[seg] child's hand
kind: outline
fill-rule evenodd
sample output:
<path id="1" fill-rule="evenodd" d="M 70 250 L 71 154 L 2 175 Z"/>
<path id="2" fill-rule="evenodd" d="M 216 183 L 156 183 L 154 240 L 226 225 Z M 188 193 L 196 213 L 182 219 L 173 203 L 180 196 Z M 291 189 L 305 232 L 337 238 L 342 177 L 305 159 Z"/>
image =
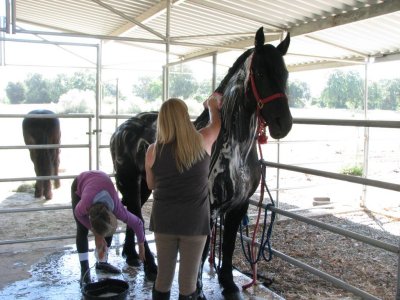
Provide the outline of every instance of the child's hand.
<path id="1" fill-rule="evenodd" d="M 138 243 L 139 251 L 139 257 L 144 263 L 145 259 L 145 252 L 144 243 Z"/>
<path id="2" fill-rule="evenodd" d="M 104 238 L 104 237 L 95 234 L 95 243 L 98 257 L 99 261 L 103 260 L 105 255 L 107 252 L 107 244 Z"/>

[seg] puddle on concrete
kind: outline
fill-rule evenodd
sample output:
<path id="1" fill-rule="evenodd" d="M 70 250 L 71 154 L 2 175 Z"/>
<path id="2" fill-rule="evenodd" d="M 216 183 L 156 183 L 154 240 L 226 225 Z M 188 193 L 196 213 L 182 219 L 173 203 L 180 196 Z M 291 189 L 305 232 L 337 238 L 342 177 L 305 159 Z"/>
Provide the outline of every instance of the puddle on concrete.
<path id="1" fill-rule="evenodd" d="M 59 299 L 83 299 L 79 284 L 80 270 L 77 253 L 74 247 L 69 247 L 46 256 L 31 268 L 31 278 L 10 284 L 0 291 L 0 299 L 24 299 L 28 300 Z M 90 274 L 93 281 L 97 281 L 103 278 L 110 278 L 121 279 L 129 283 L 129 293 L 127 299 L 135 299 L 146 300 L 151 299 L 151 291 L 153 283 L 145 280 L 144 275 L 143 267 L 129 267 L 125 262 L 121 255 L 121 249 L 118 245 L 112 248 L 109 255 L 109 262 L 122 270 L 122 274 L 111 276 L 107 274 L 96 272 L 95 267 L 91 268 Z M 204 292 L 208 300 L 212 300 L 223 299 L 216 274 L 206 264 L 203 278 Z M 281 300 L 283 299 L 262 286 L 257 286 L 241 293 L 244 300 L 264 299 Z M 241 273 L 234 271 L 235 282 L 240 286 L 252 281 Z M 171 299 L 178 299 L 177 273 L 176 274 L 171 294 Z M 95 260 L 93 251 L 89 255 L 89 260 L 90 264 L 94 265 Z M 155 254 L 154 243 L 150 245 Z M 93 242 L 89 247 L 93 249 Z M 1 276 L 7 276 L 5 273 Z"/>

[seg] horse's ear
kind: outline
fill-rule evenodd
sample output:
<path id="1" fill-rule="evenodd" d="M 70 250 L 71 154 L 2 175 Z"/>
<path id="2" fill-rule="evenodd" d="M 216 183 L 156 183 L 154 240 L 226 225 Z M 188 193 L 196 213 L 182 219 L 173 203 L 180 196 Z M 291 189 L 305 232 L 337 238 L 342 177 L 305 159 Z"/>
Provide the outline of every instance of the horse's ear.
<path id="1" fill-rule="evenodd" d="M 261 27 L 257 30 L 255 38 L 255 48 L 259 48 L 263 46 L 265 41 L 264 33 L 263 31 L 263 27 Z"/>
<path id="2" fill-rule="evenodd" d="M 286 37 L 277 47 L 278 51 L 282 54 L 283 57 L 286 54 L 290 43 L 290 33 L 288 32 Z"/>

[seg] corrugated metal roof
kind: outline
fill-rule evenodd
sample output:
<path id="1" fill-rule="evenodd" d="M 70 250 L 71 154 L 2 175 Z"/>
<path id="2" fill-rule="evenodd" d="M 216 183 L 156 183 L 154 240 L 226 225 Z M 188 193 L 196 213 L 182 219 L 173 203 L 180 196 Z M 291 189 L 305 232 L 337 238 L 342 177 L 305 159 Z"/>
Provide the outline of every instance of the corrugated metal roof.
<path id="1" fill-rule="evenodd" d="M 286 59 L 289 69 L 315 68 L 343 60 L 342 64 L 347 64 L 353 61 L 364 61 L 366 56 L 391 57 L 399 59 L 400 47 L 400 0 L 373 1 L 369 0 L 256 0 L 171 0 L 169 20 L 166 7 L 168 1 L 152 0 L 133 1 L 128 0 L 16 0 L 16 25 L 26 29 L 26 24 L 39 25 L 44 28 L 78 36 L 94 36 L 99 39 L 123 39 L 138 46 L 154 50 L 162 56 L 165 49 L 165 44 L 168 39 L 170 46 L 171 60 L 186 59 L 217 51 L 222 52 L 232 49 L 244 49 L 252 46 L 255 31 L 263 25 L 267 41 L 277 43 L 282 32 L 290 32 L 292 36 L 291 45 Z M 166 38 L 167 23 L 169 26 L 169 39 Z M 18 38 L 18 32 L 14 35 L 6 35 Z M 50 34 L 47 39 L 52 40 Z"/>

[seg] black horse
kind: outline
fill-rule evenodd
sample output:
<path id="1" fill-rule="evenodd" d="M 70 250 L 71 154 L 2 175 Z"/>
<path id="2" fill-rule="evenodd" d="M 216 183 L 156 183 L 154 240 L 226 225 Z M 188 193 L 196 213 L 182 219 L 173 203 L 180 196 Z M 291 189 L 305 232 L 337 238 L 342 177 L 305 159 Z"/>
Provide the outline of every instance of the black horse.
<path id="1" fill-rule="evenodd" d="M 220 133 L 212 151 L 209 178 L 210 201 L 213 216 L 224 214 L 224 225 L 221 266 L 218 271 L 218 277 L 225 297 L 231 299 L 240 298 L 239 290 L 233 281 L 232 268 L 232 258 L 235 246 L 236 236 L 240 223 L 247 211 L 250 199 L 260 182 L 261 173 L 256 144 L 257 138 L 263 138 L 265 126 L 268 126 L 270 135 L 276 139 L 284 138 L 292 128 L 292 118 L 285 92 L 288 74 L 283 58 L 287 51 L 290 41 L 289 35 L 276 47 L 265 43 L 263 28 L 259 28 L 255 38 L 255 47 L 246 51 L 238 58 L 216 90 L 223 95 L 223 104 L 221 110 L 222 125 Z M 146 149 L 155 139 L 157 112 L 140 114 L 125 121 L 112 136 L 110 144 L 116 175 L 117 186 L 122 194 L 125 205 L 134 213 L 141 217 L 141 207 L 147 200 L 151 192 L 147 188 L 144 165 Z M 132 246 L 133 234 L 127 230 L 123 253 L 127 256 L 127 262 L 137 259 L 137 254 Z M 208 122 L 208 111 L 205 110 L 194 122 L 196 128 L 203 128 Z M 146 245 L 146 259 L 150 258 L 151 270 L 156 271 L 153 256 Z M 198 286 L 199 298 L 203 298 L 201 278 L 202 268 L 200 268 Z M 208 252 L 208 242 L 203 257 L 203 264 Z"/>
<path id="2" fill-rule="evenodd" d="M 26 145 L 37 145 L 60 144 L 61 135 L 59 118 L 24 118 L 22 125 L 24 141 Z M 58 176 L 59 160 L 59 148 L 51 148 L 47 149 L 29 149 L 31 159 L 34 165 L 36 176 Z M 50 180 L 37 180 L 35 186 L 35 197 L 40 199 L 43 195 L 47 201 L 52 199 L 52 189 Z M 30 115 L 47 115 L 55 113 L 49 110 L 34 110 L 28 113 Z M 58 188 L 60 185 L 60 179 L 54 179 L 54 188 Z"/>

